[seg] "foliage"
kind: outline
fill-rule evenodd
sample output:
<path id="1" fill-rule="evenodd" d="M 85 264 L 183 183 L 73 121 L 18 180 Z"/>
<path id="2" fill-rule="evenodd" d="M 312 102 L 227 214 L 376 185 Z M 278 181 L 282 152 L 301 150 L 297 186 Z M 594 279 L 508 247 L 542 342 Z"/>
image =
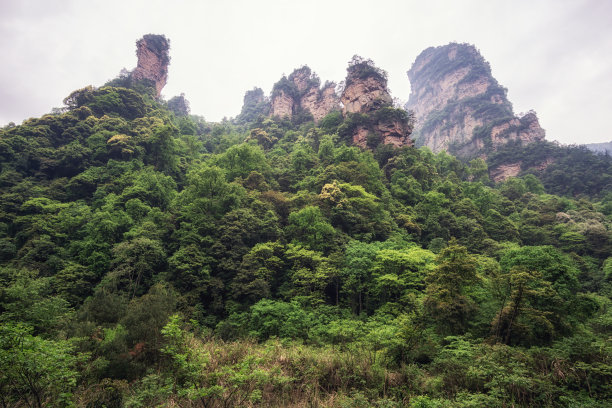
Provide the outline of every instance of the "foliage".
<path id="1" fill-rule="evenodd" d="M 603 198 L 612 188 L 611 176 L 612 172 L 612 160 L 609 155 L 592 153 L 584 146 L 562 146 L 549 142 L 542 141 L 530 144 L 526 146 L 518 146 L 514 144 L 506 145 L 488 158 L 489 167 L 494 167 L 504 163 L 520 163 L 523 174 L 533 173 L 540 179 L 546 191 L 552 194 L 563 195 L 573 197 L 583 194 L 595 198 Z"/>
<path id="2" fill-rule="evenodd" d="M 608 406 L 612 397 L 609 341 L 612 282 L 609 158 L 546 143 L 504 147 L 486 161 L 476 159 L 467 164 L 452 156 L 409 147 L 377 146 L 371 150 L 351 146 L 352 130 L 397 120 L 411 124 L 410 113 L 387 106 L 370 115 L 329 114 L 316 126 L 303 115 L 295 120 L 266 118 L 269 103 L 257 89 L 245 95 L 245 108 L 238 118 L 213 124 L 188 113 L 178 100 L 156 102 L 146 90 L 119 78 L 123 86 L 78 89 L 66 99 L 67 109 L 0 130 L 0 404 L 7 406 L 379 406 Z M 523 160 L 523 174 L 495 185 L 487 173 L 499 163 Z M 295 93 L 297 77 L 318 86 L 318 79 L 304 66 L 276 88 Z M 349 68 L 354 74 L 386 80 L 384 73 L 359 57 Z M 484 116 L 491 114 L 484 100 L 473 100 L 472 108 Z M 448 64 L 462 63 L 462 54 Z"/>
<path id="3" fill-rule="evenodd" d="M 349 86 L 352 80 L 364 80 L 371 77 L 379 81 L 386 87 L 387 79 L 387 73 L 383 70 L 375 66 L 374 62 L 370 59 L 366 59 L 357 55 L 354 55 L 349 63 L 347 70 L 347 81 L 345 86 Z"/>
<path id="4" fill-rule="evenodd" d="M 1 401 L 4 406 L 19 406 L 23 404 L 34 407 L 55 406 L 71 406 L 72 392 L 75 388 L 78 377 L 77 364 L 83 360 L 85 356 L 75 352 L 75 346 L 73 341 L 61 340 L 49 340 L 33 335 L 31 327 L 21 324 L 16 324 L 11 322 L 0 325 L 0 380 Z"/>

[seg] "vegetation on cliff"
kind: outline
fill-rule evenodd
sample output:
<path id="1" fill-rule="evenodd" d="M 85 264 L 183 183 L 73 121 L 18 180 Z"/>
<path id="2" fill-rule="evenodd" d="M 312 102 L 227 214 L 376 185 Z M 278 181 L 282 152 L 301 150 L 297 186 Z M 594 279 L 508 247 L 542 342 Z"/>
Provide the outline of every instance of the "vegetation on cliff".
<path id="1" fill-rule="evenodd" d="M 535 112 L 530 112 L 522 118 L 515 116 L 512 105 L 507 98 L 507 90 L 499 84 L 492 75 L 490 65 L 473 45 L 452 43 L 441 47 L 430 47 L 419 55 L 408 73 L 412 86 L 412 90 L 406 109 L 415 110 L 417 122 L 414 135 L 417 146 L 427 146 L 435 152 L 444 150 L 465 160 L 489 155 L 505 144 L 518 140 L 526 144 L 544 139 L 544 130 L 540 128 Z"/>
<path id="2" fill-rule="evenodd" d="M 605 407 L 612 401 L 611 319 L 612 269 L 610 233 L 612 210 L 609 159 L 575 150 L 544 173 L 527 174 L 496 185 L 489 179 L 487 163 L 478 158 L 466 164 L 447 154 L 371 141 L 368 150 L 355 147 L 342 135 L 353 120 L 410 119 L 394 108 L 347 118 L 332 112 L 316 126 L 312 121 L 276 119 L 257 114 L 262 94 L 254 90 L 249 107 L 237 120 L 211 124 L 188 114 L 188 102 L 173 98 L 167 105 L 136 89 L 108 86 L 78 90 L 68 98 L 66 111 L 0 129 L 0 404 L 10 407 L 29 406 L 137 407 L 166 406 L 226 407 L 231 406 L 425 407 L 554 406 Z M 556 176 L 559 172 L 594 181 L 583 192 Z M 491 160 L 510 160 L 511 146 Z"/>

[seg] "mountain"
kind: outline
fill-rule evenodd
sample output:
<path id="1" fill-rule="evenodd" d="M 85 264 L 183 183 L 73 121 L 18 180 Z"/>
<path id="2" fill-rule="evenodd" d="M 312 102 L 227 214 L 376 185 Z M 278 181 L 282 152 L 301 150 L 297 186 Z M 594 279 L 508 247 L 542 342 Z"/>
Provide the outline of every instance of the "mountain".
<path id="1" fill-rule="evenodd" d="M 403 109 L 394 107 L 387 85 L 387 75 L 385 71 L 375 66 L 373 61 L 356 56 L 349 62 L 346 79 L 341 83 L 339 96 L 336 92 L 336 84 L 328 81 L 321 87 L 319 78 L 307 65 L 295 70 L 288 76 L 275 83 L 270 98 L 265 98 L 260 87 L 245 93 L 243 108 L 237 119 L 238 123 L 246 123 L 256 119 L 259 114 L 280 120 L 287 119 L 297 124 L 312 120 L 319 125 L 329 115 L 329 120 L 346 119 L 341 136 L 361 148 L 374 147 L 380 143 L 393 145 L 397 147 L 413 145 L 411 136 L 414 119 Z"/>
<path id="2" fill-rule="evenodd" d="M 0 129 L 0 402 L 2 407 L 212 407 L 557 407 L 609 407 L 612 402 L 612 166 L 609 156 L 594 154 L 583 147 L 564 148 L 542 140 L 524 146 L 519 139 L 501 145 L 486 158 L 468 161 L 411 145 L 412 115 L 392 104 L 384 71 L 365 58 L 355 57 L 348 65 L 346 79 L 333 94 L 304 66 L 282 80 L 269 98 L 258 88 L 246 92 L 242 114 L 215 124 L 192 114 L 183 93 L 166 101 L 158 96 L 166 78 L 169 56 L 166 37 L 148 35 L 138 42 L 138 67 L 99 87 L 87 86 L 68 95 L 64 109 Z M 516 176 L 494 183 L 487 162 L 493 167 L 515 163 Z"/>
<path id="3" fill-rule="evenodd" d="M 288 78 L 284 77 L 274 85 L 271 98 L 270 116 L 285 117 L 290 118 L 302 111 L 309 113 L 313 118 L 315 122 L 318 122 L 324 117 L 331 112 L 340 109 L 339 100 L 335 92 L 336 83 L 330 82 L 326 82 L 322 88 L 320 88 L 320 81 L 317 75 L 311 72 L 309 67 L 305 66 L 293 71 Z"/>
<path id="4" fill-rule="evenodd" d="M 596 152 L 603 153 L 612 154 L 612 140 L 611 142 L 597 143 L 586 144 L 585 146 L 590 150 Z"/>
<path id="5" fill-rule="evenodd" d="M 413 135 L 417 146 L 426 146 L 436 153 L 443 150 L 462 158 L 486 157 L 490 152 L 511 141 L 518 141 L 525 144 L 543 140 L 546 134 L 540 126 L 535 112 L 530 112 L 520 117 L 516 116 L 506 95 L 506 89 L 502 87 L 492 75 L 489 65 L 473 45 L 452 43 L 444 46 L 428 48 L 419 55 L 408 72 L 412 90 L 405 108 L 415 112 L 416 124 Z"/>

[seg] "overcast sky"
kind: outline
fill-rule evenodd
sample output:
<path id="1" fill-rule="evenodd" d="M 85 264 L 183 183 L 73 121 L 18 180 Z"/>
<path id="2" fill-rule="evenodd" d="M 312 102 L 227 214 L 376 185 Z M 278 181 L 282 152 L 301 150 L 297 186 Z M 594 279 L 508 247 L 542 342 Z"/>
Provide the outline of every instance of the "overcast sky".
<path id="1" fill-rule="evenodd" d="M 132 69 L 136 66 L 135 43 L 145 33 L 165 34 L 171 40 L 169 80 L 162 94 L 166 99 L 184 92 L 193 112 L 213 122 L 239 114 L 245 91 L 258 85 L 268 94 L 279 77 L 306 63 L 324 80 L 342 81 L 348 62 L 354 54 L 369 58 L 389 73 L 389 86 L 393 96 L 406 102 L 411 90 L 406 73 L 419 53 L 427 47 L 459 42 L 474 43 L 491 65 L 493 74 L 506 89 L 516 113 L 536 109 L 548 139 L 570 144 L 611 141 L 609 118 L 612 113 L 612 1 L 606 0 L 460 0 L 368 0 L 311 0 L 307 1 L 257 0 L 190 1 L 184 0 L 0 0 L 0 125 L 42 115 L 62 105 L 62 100 L 74 90 L 90 84 L 98 86 L 115 77 L 122 68 Z"/>

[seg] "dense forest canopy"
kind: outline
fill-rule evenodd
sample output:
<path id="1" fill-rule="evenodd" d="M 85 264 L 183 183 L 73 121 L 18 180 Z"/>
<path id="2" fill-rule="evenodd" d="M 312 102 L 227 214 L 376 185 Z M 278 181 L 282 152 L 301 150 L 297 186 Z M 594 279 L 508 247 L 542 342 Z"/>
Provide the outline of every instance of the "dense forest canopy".
<path id="1" fill-rule="evenodd" d="M 0 129 L 0 406 L 33 406 L 134 407 L 169 406 L 225 407 L 230 406 L 441 407 L 543 406 L 604 407 L 611 403 L 612 260 L 610 235 L 612 204 L 610 157 L 544 143 L 534 146 L 509 146 L 486 161 L 478 158 L 465 164 L 449 154 L 372 142 L 366 150 L 351 145 L 343 134 L 354 119 L 335 111 L 318 123 L 269 118 L 257 111 L 263 100 L 261 90 L 250 91 L 249 108 L 236 119 L 213 124 L 191 114 L 183 94 L 166 102 L 155 100 L 149 84 L 116 79 L 107 86 L 77 90 L 66 99 L 66 110 Z M 515 161 L 517 154 L 525 164 L 523 176 L 495 184 L 489 179 L 488 166 Z M 554 163 L 542 171 L 529 171 L 531 156 L 554 157 Z M 385 77 L 370 61 L 358 59 L 349 69 Z"/>

